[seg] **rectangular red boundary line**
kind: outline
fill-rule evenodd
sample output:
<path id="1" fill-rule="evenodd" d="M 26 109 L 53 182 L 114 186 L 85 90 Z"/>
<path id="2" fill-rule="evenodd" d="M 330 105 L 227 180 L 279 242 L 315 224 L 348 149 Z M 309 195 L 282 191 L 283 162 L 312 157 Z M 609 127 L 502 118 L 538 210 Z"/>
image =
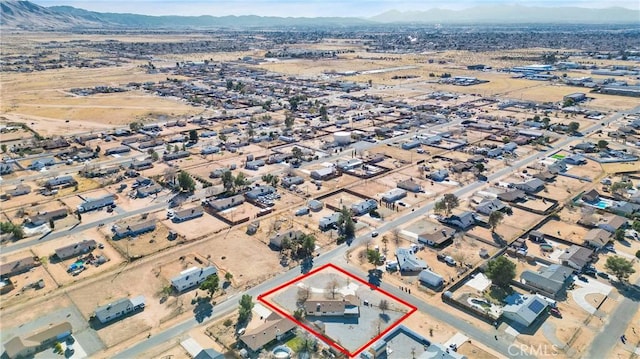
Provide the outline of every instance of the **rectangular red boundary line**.
<path id="1" fill-rule="evenodd" d="M 281 285 L 262 294 L 258 295 L 257 299 L 262 303 L 266 305 L 273 310 L 319 338 L 326 343 L 349 357 L 355 357 L 367 348 L 391 331 L 410 315 L 417 311 L 417 307 L 384 290 L 369 283 L 349 272 L 330 263 L 328 263 L 301 276 L 293 279 Z M 410 311 L 397 320 L 382 332 L 354 352 L 350 352 L 345 348 L 339 345 L 333 340 L 327 337 L 294 318 L 292 315 L 277 307 L 265 299 L 265 297 L 283 288 L 299 281 L 327 268 L 332 268 L 353 279 L 367 286 L 372 290 L 376 290 L 410 308 Z"/>

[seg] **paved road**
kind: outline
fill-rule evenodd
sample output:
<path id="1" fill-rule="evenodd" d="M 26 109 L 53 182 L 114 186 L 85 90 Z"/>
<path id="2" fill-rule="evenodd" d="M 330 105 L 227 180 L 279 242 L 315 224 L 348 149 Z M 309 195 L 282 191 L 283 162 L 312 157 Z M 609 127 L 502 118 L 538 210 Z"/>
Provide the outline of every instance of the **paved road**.
<path id="1" fill-rule="evenodd" d="M 593 340 L 584 357 L 587 358 L 608 358 L 610 353 L 616 345 L 620 338 L 625 332 L 633 318 L 633 314 L 637 313 L 640 308 L 640 297 L 637 289 L 629 293 L 634 293 L 632 298 L 625 296 L 621 303 L 619 303 L 615 311 L 610 316 L 606 325 L 601 328 L 601 333 L 597 334 Z M 640 278 L 635 284 L 636 288 L 640 283 Z"/>

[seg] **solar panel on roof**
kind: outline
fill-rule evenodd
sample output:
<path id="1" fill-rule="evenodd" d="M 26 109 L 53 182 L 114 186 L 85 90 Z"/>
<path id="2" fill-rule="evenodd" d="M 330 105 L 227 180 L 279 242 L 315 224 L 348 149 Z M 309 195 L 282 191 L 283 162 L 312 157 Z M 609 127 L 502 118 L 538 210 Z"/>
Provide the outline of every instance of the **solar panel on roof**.
<path id="1" fill-rule="evenodd" d="M 535 300 L 531 302 L 528 307 L 530 310 L 536 314 L 539 314 L 541 310 L 545 307 L 543 303 L 537 300 Z"/>

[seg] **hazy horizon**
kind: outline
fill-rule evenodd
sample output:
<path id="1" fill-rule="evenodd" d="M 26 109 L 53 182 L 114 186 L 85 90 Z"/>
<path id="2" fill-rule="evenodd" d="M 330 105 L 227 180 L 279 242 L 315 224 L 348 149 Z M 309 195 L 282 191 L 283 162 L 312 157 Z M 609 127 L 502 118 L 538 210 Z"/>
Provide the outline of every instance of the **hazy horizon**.
<path id="1" fill-rule="evenodd" d="M 65 0 L 31 0 L 37 4 L 43 6 L 50 6 L 65 5 L 97 12 L 130 13 L 149 15 L 180 15 L 189 16 L 210 15 L 215 16 L 238 15 L 277 16 L 288 17 L 371 17 L 390 10 L 407 11 L 423 11 L 435 8 L 457 10 L 483 5 L 511 5 L 551 7 L 559 7 L 574 6 L 588 8 L 622 7 L 635 10 L 640 10 L 640 2 L 627 0 L 601 1 L 573 0 L 562 0 L 558 1 L 548 0 L 541 1 L 517 0 L 504 1 L 496 0 L 468 0 L 449 2 L 425 0 L 426 1 L 412 0 L 404 1 L 386 0 L 343 1 L 333 0 L 326 1 L 320 0 L 224 0 L 188 0 L 184 1 L 170 0 L 111 0 L 107 1 Z"/>

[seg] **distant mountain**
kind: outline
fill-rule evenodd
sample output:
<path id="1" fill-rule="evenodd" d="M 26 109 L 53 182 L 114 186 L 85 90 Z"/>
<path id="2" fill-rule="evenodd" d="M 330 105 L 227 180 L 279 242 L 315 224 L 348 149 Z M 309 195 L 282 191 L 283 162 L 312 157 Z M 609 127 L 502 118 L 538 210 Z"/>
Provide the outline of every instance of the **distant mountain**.
<path id="1" fill-rule="evenodd" d="M 28 1 L 2 0 L 0 3 L 0 25 L 4 28 L 43 29 L 63 29 L 77 27 L 93 27 L 104 25 L 98 20 L 79 17 L 69 14 L 61 13 L 51 9 L 37 5 Z"/>
<path id="2" fill-rule="evenodd" d="M 209 27 L 232 27 L 236 28 L 251 27 L 305 26 L 351 26 L 373 23 L 369 20 L 358 18 L 332 17 L 305 18 L 301 17 L 269 17 L 252 15 L 242 16 L 226 16 L 216 17 L 207 15 L 199 16 L 154 16 L 124 13 L 102 13 L 84 10 L 68 6 L 53 6 L 48 8 L 58 13 L 71 15 L 103 22 L 114 26 L 144 28 Z"/>
<path id="3" fill-rule="evenodd" d="M 637 24 L 640 19 L 640 11 L 617 7 L 613 7 L 601 9 L 595 9 L 575 7 L 532 7 L 517 5 L 484 5 L 461 10 L 452 10 L 435 8 L 425 11 L 403 11 L 391 10 L 370 18 L 369 20 L 382 23 L 493 23 L 497 24 L 530 23 L 550 23 L 609 24 L 632 23 Z"/>
<path id="4" fill-rule="evenodd" d="M 69 6 L 61 6 L 43 7 L 27 1 L 7 0 L 0 0 L 0 27 L 5 28 L 43 29 L 94 28 L 109 28 L 116 29 L 127 28 L 148 29 L 168 28 L 246 28 L 257 27 L 261 28 L 278 27 L 341 27 L 390 23 L 493 23 L 497 24 L 532 23 L 603 23 L 607 24 L 628 23 L 637 24 L 640 17 L 640 11 L 621 8 L 591 9 L 575 7 L 529 7 L 517 5 L 505 5 L 479 6 L 462 10 L 433 9 L 425 11 L 402 11 L 392 10 L 368 19 L 349 17 L 319 17 L 315 18 L 293 17 L 237 16 L 154 16 L 124 13 L 103 13 L 90 11 Z"/>

